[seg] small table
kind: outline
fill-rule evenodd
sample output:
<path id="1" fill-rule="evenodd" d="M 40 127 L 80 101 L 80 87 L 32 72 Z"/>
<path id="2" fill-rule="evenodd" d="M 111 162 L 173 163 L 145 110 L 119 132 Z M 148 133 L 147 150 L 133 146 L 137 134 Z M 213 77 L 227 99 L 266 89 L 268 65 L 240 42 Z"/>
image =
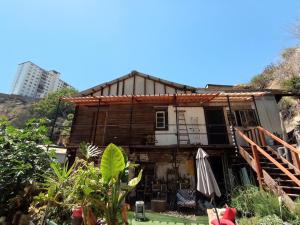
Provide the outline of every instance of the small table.
<path id="1" fill-rule="evenodd" d="M 165 212 L 166 210 L 166 200 L 160 199 L 155 199 L 151 200 L 151 210 L 155 212 Z"/>

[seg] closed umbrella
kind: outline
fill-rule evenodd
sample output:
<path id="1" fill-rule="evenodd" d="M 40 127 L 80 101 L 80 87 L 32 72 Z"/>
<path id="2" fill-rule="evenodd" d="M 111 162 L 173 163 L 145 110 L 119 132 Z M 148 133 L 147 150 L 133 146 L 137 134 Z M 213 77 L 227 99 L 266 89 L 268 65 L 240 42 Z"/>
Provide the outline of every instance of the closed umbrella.
<path id="1" fill-rule="evenodd" d="M 204 195 L 210 198 L 214 201 L 215 196 L 221 197 L 221 193 L 211 168 L 210 164 L 208 160 L 208 155 L 202 148 L 198 148 L 198 151 L 196 156 L 196 160 L 197 180 L 197 190 L 203 194 Z M 214 203 L 214 206 L 216 213 L 218 221 L 219 221 L 217 210 Z"/>

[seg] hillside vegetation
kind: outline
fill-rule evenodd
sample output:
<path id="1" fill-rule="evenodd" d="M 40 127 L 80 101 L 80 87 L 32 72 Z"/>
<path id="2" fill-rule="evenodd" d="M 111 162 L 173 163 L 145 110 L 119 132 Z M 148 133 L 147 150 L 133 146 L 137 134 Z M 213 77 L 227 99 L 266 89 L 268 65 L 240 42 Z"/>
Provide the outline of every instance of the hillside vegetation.
<path id="1" fill-rule="evenodd" d="M 53 140 L 55 143 L 59 141 L 58 139 L 64 139 L 63 137 L 69 138 L 68 137 L 70 130 L 69 126 L 70 126 L 72 121 L 74 109 L 73 105 L 69 103 L 61 102 L 58 112 L 57 110 L 57 106 L 61 97 L 66 96 L 70 96 L 78 92 L 75 89 L 65 88 L 50 94 L 46 98 L 42 99 L 35 99 L 17 95 L 0 94 L 0 117 L 6 117 L 8 121 L 16 127 L 23 128 L 28 120 L 33 118 L 37 119 L 46 118 L 46 127 L 51 128 L 56 118 L 56 128 L 54 131 L 55 136 Z M 61 143 L 65 143 L 65 140 L 60 140 Z M 62 126 L 67 126 L 63 129 Z"/>
<path id="2" fill-rule="evenodd" d="M 263 89 L 267 88 L 270 89 L 281 89 L 293 92 L 296 96 L 300 94 L 300 47 L 296 46 L 296 47 L 286 49 L 281 53 L 281 57 L 279 61 L 275 63 L 270 64 L 259 74 L 253 77 L 250 82 L 249 85 L 256 88 Z M 279 103 L 280 109 L 288 132 L 292 131 L 297 124 L 300 119 L 300 102 L 298 97 L 284 97 Z"/>

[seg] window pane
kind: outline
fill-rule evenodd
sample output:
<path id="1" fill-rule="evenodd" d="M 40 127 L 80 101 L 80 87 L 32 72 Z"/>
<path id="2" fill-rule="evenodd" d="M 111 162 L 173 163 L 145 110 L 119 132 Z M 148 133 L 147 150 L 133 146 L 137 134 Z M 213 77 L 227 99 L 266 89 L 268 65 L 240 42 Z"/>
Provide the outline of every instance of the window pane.
<path id="1" fill-rule="evenodd" d="M 157 112 L 156 113 L 156 128 L 165 128 L 165 120 L 166 120 L 165 116 L 165 112 L 163 111 L 159 111 Z"/>
<path id="2" fill-rule="evenodd" d="M 240 115 L 240 112 L 239 111 L 235 111 L 236 118 L 236 122 L 237 126 L 242 126 Z"/>

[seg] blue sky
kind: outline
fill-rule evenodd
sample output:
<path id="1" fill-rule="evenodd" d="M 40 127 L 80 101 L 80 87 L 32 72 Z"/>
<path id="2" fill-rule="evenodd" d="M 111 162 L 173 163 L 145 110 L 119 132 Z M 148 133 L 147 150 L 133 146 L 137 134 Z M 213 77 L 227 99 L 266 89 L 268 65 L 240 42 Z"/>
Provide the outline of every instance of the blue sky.
<path id="1" fill-rule="evenodd" d="M 300 0 L 283 1 L 265 0 L 233 0 L 229 1 L 219 0 L 109 0 L 105 1 L 97 0 L 0 0 L 0 92 L 8 93 L 17 68 L 17 64 L 29 60 L 46 69 L 54 69 L 62 73 L 62 79 L 68 82 L 78 89 L 82 90 L 125 74 L 133 70 L 139 71 L 177 82 L 199 87 L 209 83 L 234 84 L 247 82 L 252 76 L 262 71 L 265 66 L 277 60 L 282 49 L 297 44 L 297 40 L 293 39 L 288 29 L 300 16 Z"/>

